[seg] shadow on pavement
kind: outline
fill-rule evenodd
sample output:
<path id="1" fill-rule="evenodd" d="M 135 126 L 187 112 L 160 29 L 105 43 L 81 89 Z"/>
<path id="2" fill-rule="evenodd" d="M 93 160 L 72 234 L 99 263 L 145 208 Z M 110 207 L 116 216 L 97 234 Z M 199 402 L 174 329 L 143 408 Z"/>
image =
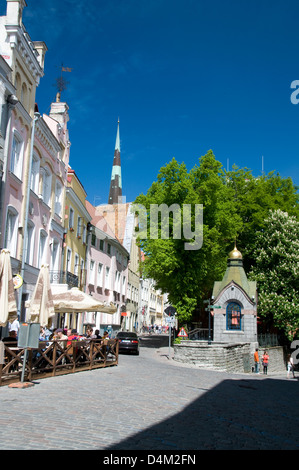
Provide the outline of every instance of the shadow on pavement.
<path id="1" fill-rule="evenodd" d="M 167 451 L 188 450 L 299 450 L 299 413 L 296 405 L 298 394 L 298 382 L 294 380 L 260 379 L 249 379 L 225 380 L 213 388 L 208 390 L 193 386 L 202 395 L 185 407 L 178 413 L 104 450 L 163 450 Z M 167 397 L 161 397 L 161 406 L 167 406 Z"/>
<path id="2" fill-rule="evenodd" d="M 157 348 L 159 348 L 168 346 L 169 342 L 169 336 L 164 334 L 160 334 L 162 335 L 147 335 L 139 337 L 140 341 L 140 347 L 153 348 L 159 349 Z"/>

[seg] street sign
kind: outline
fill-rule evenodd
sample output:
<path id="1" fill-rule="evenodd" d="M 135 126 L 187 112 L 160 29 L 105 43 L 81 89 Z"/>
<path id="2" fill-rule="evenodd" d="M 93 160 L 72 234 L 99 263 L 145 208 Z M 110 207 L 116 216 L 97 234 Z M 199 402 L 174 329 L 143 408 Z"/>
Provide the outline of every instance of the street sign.
<path id="1" fill-rule="evenodd" d="M 211 309 L 218 309 L 223 308 L 219 305 L 209 305 L 208 308 Z"/>
<path id="2" fill-rule="evenodd" d="M 165 314 L 171 316 L 175 315 L 176 311 L 176 309 L 172 306 L 171 305 L 167 307 L 164 311 Z"/>
<path id="3" fill-rule="evenodd" d="M 167 317 L 166 316 L 165 321 L 169 326 L 173 327 L 175 324 L 175 318 L 173 317 Z"/>
<path id="4" fill-rule="evenodd" d="M 177 336 L 180 337 L 188 337 L 188 335 L 183 327 L 182 327 L 180 331 Z"/>

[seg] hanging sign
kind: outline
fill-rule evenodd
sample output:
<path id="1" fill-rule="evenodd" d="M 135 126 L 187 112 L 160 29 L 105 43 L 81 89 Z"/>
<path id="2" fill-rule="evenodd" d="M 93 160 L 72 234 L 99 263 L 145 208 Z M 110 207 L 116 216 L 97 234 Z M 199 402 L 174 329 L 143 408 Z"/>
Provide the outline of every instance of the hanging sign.
<path id="1" fill-rule="evenodd" d="M 17 274 L 13 276 L 13 279 L 14 289 L 17 289 L 21 287 L 23 283 L 23 278 L 18 274 Z"/>

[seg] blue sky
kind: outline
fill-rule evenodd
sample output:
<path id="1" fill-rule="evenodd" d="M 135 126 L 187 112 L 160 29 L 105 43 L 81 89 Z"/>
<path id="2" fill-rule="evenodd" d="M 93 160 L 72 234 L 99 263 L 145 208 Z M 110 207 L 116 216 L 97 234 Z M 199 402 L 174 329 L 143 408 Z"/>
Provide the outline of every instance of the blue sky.
<path id="1" fill-rule="evenodd" d="M 40 111 L 48 113 L 51 101 L 55 99 L 55 80 L 58 76 L 61 63 L 74 70 L 63 75 L 69 84 L 61 99 L 69 104 L 71 152 L 70 164 L 77 173 L 92 204 L 107 204 L 118 118 L 120 122 L 121 152 L 123 191 L 127 201 L 132 201 L 141 192 L 145 193 L 157 176 L 159 169 L 174 157 L 191 169 L 210 148 L 225 167 L 234 165 L 251 168 L 256 177 L 262 172 L 262 155 L 265 173 L 276 169 L 282 176 L 292 176 L 294 183 L 299 184 L 299 106 L 291 103 L 291 82 L 299 79 L 299 4 L 297 0 L 225 0 L 27 0 L 23 20 L 31 39 L 45 41 L 48 48 L 45 64 L 45 74 L 36 93 Z M 4 12 L 6 2 L 1 0 Z"/>

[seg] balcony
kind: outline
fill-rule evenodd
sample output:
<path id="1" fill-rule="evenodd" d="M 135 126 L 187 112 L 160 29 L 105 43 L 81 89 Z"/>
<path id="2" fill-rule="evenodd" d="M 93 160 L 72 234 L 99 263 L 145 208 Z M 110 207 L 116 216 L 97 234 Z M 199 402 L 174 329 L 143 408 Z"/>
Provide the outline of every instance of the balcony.
<path id="1" fill-rule="evenodd" d="M 79 287 L 79 277 L 69 272 L 61 271 L 50 271 L 50 283 L 53 284 L 68 284 L 69 287 Z"/>

